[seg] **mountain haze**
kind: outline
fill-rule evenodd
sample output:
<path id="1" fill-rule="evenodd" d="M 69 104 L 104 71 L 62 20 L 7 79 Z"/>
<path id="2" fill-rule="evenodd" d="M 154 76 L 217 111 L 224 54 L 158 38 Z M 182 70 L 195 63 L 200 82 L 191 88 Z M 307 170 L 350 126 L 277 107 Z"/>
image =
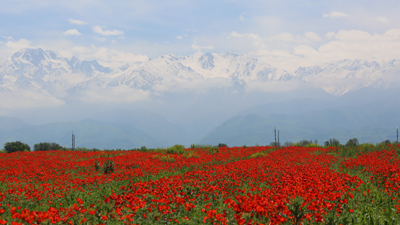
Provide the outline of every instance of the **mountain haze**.
<path id="1" fill-rule="evenodd" d="M 310 99 L 298 99 L 295 104 L 291 101 L 252 107 L 227 120 L 203 137 L 200 143 L 204 143 L 217 144 L 221 142 L 236 146 L 260 144 L 265 145 L 274 141 L 274 127 L 280 131 L 280 140 L 282 144 L 287 141 L 292 142 L 297 142 L 304 139 L 313 141 L 317 140 L 321 143 L 332 138 L 338 139 L 343 143 L 352 138 L 357 137 L 360 142 L 365 142 L 376 143 L 388 139 L 392 141 L 396 141 L 396 127 L 400 122 L 400 101 L 393 102 L 389 101 L 375 101 L 363 104 L 359 104 L 347 105 L 346 103 L 337 101 L 328 102 L 316 101 L 310 101 Z M 276 110 L 282 106 L 286 106 L 280 110 Z"/>
<path id="2" fill-rule="evenodd" d="M 70 147 L 71 145 L 72 132 L 74 132 L 76 139 L 76 146 L 91 148 L 108 149 L 124 148 L 122 149 L 140 148 L 141 146 L 156 147 L 161 145 L 161 141 L 155 137 L 149 135 L 145 132 L 134 127 L 117 123 L 103 122 L 88 119 L 83 121 L 71 122 L 66 122 L 52 123 L 41 125 L 26 125 L 19 128 L 15 127 L 20 121 L 8 122 L 8 125 L 14 128 L 3 128 L 0 132 L 1 137 L 0 142 L 3 143 L 18 140 L 28 144 L 33 148 L 34 144 L 41 142 L 54 142 L 58 143 L 62 146 Z M 6 118 L 0 117 L 0 121 Z"/>
<path id="3" fill-rule="evenodd" d="M 193 143 L 216 144 L 225 142 L 230 145 L 270 144 L 271 128 L 276 125 L 281 131 L 281 140 L 296 141 L 303 139 L 317 139 L 321 141 L 330 138 L 338 138 L 342 141 L 356 135 L 361 140 L 375 142 L 385 138 L 394 138 L 385 132 L 386 127 L 397 126 L 400 109 L 395 107 L 398 103 L 400 63 L 398 59 L 382 61 L 371 61 L 360 59 L 347 59 L 306 67 L 300 67 L 292 73 L 272 66 L 264 59 L 239 54 L 198 52 L 190 56 L 165 55 L 143 62 L 131 62 L 115 68 L 103 66 L 95 60 L 81 60 L 76 57 L 67 58 L 54 51 L 28 48 L 16 52 L 9 58 L 0 60 L 0 115 L 5 116 L 0 119 L 2 136 L 1 143 L 20 139 L 33 144 L 43 141 L 55 141 L 69 147 L 72 130 L 77 134 L 77 146 L 104 148 L 164 147 L 179 143 L 186 145 Z M 374 127 L 375 130 L 367 131 L 366 127 Z"/>

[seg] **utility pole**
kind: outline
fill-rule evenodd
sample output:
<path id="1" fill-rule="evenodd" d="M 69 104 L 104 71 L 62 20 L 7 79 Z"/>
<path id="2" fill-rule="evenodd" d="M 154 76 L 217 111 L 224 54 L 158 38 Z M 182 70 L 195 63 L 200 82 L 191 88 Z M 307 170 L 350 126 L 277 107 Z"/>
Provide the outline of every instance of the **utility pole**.
<path id="1" fill-rule="evenodd" d="M 73 134 L 73 130 L 72 132 L 72 150 L 75 150 L 75 135 Z"/>
<path id="2" fill-rule="evenodd" d="M 274 128 L 274 133 L 275 139 L 274 146 L 278 145 L 277 144 L 276 139 L 276 125 Z"/>
<path id="3" fill-rule="evenodd" d="M 399 144 L 398 135 L 398 125 L 397 128 L 397 146 Z"/>

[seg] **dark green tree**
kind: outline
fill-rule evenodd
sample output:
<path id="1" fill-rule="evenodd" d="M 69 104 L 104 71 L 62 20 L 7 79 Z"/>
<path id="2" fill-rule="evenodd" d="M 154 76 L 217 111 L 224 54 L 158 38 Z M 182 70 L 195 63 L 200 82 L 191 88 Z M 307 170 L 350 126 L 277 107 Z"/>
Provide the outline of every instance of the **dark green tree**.
<path id="1" fill-rule="evenodd" d="M 305 146 L 313 144 L 312 140 L 308 140 L 310 141 L 303 139 L 305 140 L 301 140 L 300 142 L 297 143 L 301 146 Z"/>
<path id="2" fill-rule="evenodd" d="M 334 138 L 332 139 L 328 140 L 330 141 L 325 141 L 325 146 L 332 146 L 339 147 L 341 145 L 339 141 L 340 140 L 338 140 Z"/>
<path id="3" fill-rule="evenodd" d="M 43 151 L 56 150 L 60 150 L 64 148 L 58 144 L 54 142 L 53 143 L 45 142 L 40 142 L 42 143 L 35 144 L 34 147 L 34 151 Z"/>
<path id="4" fill-rule="evenodd" d="M 390 145 L 391 143 L 392 142 L 388 139 L 382 142 L 381 143 L 381 144 L 386 145 Z"/>
<path id="5" fill-rule="evenodd" d="M 227 144 L 221 143 L 219 143 L 218 145 L 219 149 L 221 147 L 227 147 Z"/>
<path id="6" fill-rule="evenodd" d="M 287 147 L 288 146 L 293 146 L 293 142 L 286 141 L 283 146 Z"/>
<path id="7" fill-rule="evenodd" d="M 27 144 L 23 143 L 19 141 L 14 141 L 16 142 L 8 142 L 4 144 L 4 150 L 8 153 L 10 153 L 20 151 L 30 151 L 30 146 Z"/>
<path id="8" fill-rule="evenodd" d="M 270 146 L 276 147 L 280 147 L 280 143 L 276 142 L 272 142 L 271 141 Z"/>
<path id="9" fill-rule="evenodd" d="M 352 138 L 354 139 L 349 139 L 347 143 L 346 142 L 346 147 L 355 147 L 359 145 L 358 139 L 356 138 Z"/>

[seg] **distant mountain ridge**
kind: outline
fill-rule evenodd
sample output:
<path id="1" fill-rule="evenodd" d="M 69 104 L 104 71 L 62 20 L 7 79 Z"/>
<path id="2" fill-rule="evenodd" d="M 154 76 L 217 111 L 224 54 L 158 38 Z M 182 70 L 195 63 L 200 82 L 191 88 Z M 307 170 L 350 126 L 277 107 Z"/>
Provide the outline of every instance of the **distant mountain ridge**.
<path id="1" fill-rule="evenodd" d="M 68 147 L 72 130 L 77 133 L 77 146 L 105 148 L 129 148 L 145 146 L 153 147 L 195 143 L 216 144 L 226 142 L 230 145 L 255 144 L 269 144 L 271 126 L 281 126 L 283 139 L 297 141 L 301 138 L 325 138 L 334 137 L 344 139 L 365 132 L 362 122 L 373 128 L 381 124 L 388 126 L 399 121 L 396 113 L 400 111 L 389 104 L 375 104 L 383 101 L 398 105 L 400 70 L 400 60 L 395 59 L 388 61 L 344 60 L 306 67 L 300 67 L 292 73 L 272 66 L 265 60 L 245 55 L 227 53 L 215 54 L 198 52 L 190 56 L 165 55 L 143 62 L 133 62 L 114 68 L 102 66 L 96 61 L 81 60 L 76 57 L 67 58 L 54 51 L 28 48 L 16 52 L 9 58 L 0 60 L 0 115 L 14 116 L 38 124 L 43 125 L 34 126 L 14 118 L 0 118 L 0 142 L 26 140 L 31 145 L 43 141 L 55 141 Z M 375 106 L 384 110 L 378 114 L 364 114 L 373 111 Z M 341 126 L 331 130 L 319 130 L 319 125 L 328 127 Z M 343 107 L 359 105 L 362 111 L 353 108 L 346 111 Z M 141 101 L 132 100 L 147 95 L 152 95 Z M 373 141 L 377 141 L 387 136 L 377 136 Z M 251 92 L 254 87 L 263 89 Z M 87 117 L 93 120 L 83 122 Z M 289 89 L 296 85 L 301 88 Z M 127 101 L 117 101 L 128 97 Z M 18 105 L 28 106 L 20 109 Z M 93 97 L 96 101 L 87 101 Z"/>
<path id="2" fill-rule="evenodd" d="M 265 61 L 250 56 L 227 53 L 216 54 L 198 52 L 189 56 L 164 55 L 145 62 L 133 62 L 117 68 L 104 67 L 94 60 L 90 61 L 80 60 L 74 56 L 70 59 L 63 57 L 59 53 L 49 50 L 27 48 L 19 51 L 9 58 L 0 61 L 0 91 L 35 90 L 49 93 L 57 97 L 64 96 L 76 90 L 84 90 L 94 86 L 103 89 L 122 86 L 136 89 L 151 90 L 164 82 L 174 79 L 178 82 L 189 82 L 197 80 L 207 80 L 207 84 L 214 79 L 223 79 L 231 89 L 242 89 L 252 82 L 259 83 L 301 81 L 323 89 L 330 94 L 339 96 L 345 93 L 369 86 L 382 88 L 386 88 L 395 83 L 399 80 L 395 75 L 400 71 L 400 60 L 382 61 L 383 62 L 360 60 L 344 60 L 307 67 L 300 67 L 292 74 L 284 70 L 273 67 Z"/>
<path id="3" fill-rule="evenodd" d="M 379 63 L 375 61 L 359 60 L 360 59 L 352 60 L 347 59 L 331 63 L 327 63 L 310 67 L 300 67 L 295 72 L 295 76 L 303 80 L 316 83 L 320 82 L 324 83 L 323 88 L 326 91 L 334 95 L 342 95 L 352 90 L 357 90 L 364 87 L 377 87 L 386 88 L 390 86 L 391 82 L 395 81 L 398 82 L 395 76 L 400 73 L 400 60 L 383 61 Z"/>
<path id="4" fill-rule="evenodd" d="M 287 141 L 296 142 L 303 140 L 318 140 L 320 144 L 331 138 L 339 139 L 341 143 L 345 143 L 349 139 L 356 137 L 361 142 L 377 143 L 388 139 L 393 142 L 396 141 L 396 126 L 400 124 L 400 109 L 399 100 L 395 101 L 374 101 L 362 104 L 353 103 L 353 105 L 341 105 L 336 102 L 330 102 L 307 99 L 298 99 L 296 103 L 292 100 L 286 102 L 272 103 L 265 105 L 254 106 L 243 111 L 237 115 L 228 119 L 204 136 L 199 142 L 202 144 L 212 144 L 225 143 L 231 146 L 254 145 L 256 144 L 267 145 L 274 141 L 274 127 L 280 131 L 280 140 L 282 144 Z M 301 105 L 305 107 L 297 110 Z"/>
<path id="5" fill-rule="evenodd" d="M 0 149 L 3 148 L 4 143 L 18 140 L 28 144 L 32 149 L 35 144 L 42 142 L 56 142 L 62 146 L 71 147 L 71 137 L 73 131 L 76 137 L 76 146 L 81 147 L 105 149 L 114 149 L 118 148 L 125 149 L 140 148 L 141 146 L 154 147 L 167 147 L 172 144 L 148 134 L 142 130 L 132 126 L 109 122 L 102 122 L 90 119 L 74 122 L 60 122 L 41 125 L 33 125 L 25 123 L 19 119 L 7 117 L 0 117 Z"/>

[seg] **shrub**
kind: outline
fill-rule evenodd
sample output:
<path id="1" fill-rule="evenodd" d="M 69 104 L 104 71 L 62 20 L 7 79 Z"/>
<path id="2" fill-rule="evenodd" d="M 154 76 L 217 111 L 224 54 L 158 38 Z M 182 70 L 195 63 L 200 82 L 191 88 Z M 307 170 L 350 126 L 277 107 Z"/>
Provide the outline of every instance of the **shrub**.
<path id="1" fill-rule="evenodd" d="M 381 141 L 381 145 L 388 146 L 386 145 L 391 145 L 392 144 L 390 140 L 388 139 L 386 140 L 382 142 Z"/>
<path id="2" fill-rule="evenodd" d="M 256 158 L 265 156 L 271 152 L 275 150 L 273 148 L 269 148 L 271 149 L 264 150 L 253 154 L 248 157 L 251 158 Z"/>
<path id="3" fill-rule="evenodd" d="M 214 147 L 211 145 L 195 144 L 191 144 L 190 148 L 195 149 L 206 149 Z"/>
<path id="4" fill-rule="evenodd" d="M 308 146 L 313 144 L 313 141 L 312 140 L 308 140 L 310 141 L 303 139 L 305 140 L 301 140 L 301 141 L 295 144 L 298 146 Z"/>
<path id="5" fill-rule="evenodd" d="M 99 162 L 96 159 L 94 163 L 95 164 L 94 166 L 96 171 L 101 171 L 105 174 L 112 173 L 114 172 L 114 164 L 113 160 L 107 160 L 103 165 L 103 167 L 101 167 Z"/>
<path id="6" fill-rule="evenodd" d="M 171 162 L 169 163 L 175 162 L 175 158 L 171 155 L 161 155 L 155 154 L 157 155 L 153 155 L 152 158 L 157 159 L 163 162 Z M 185 158 L 185 155 L 184 156 Z"/>
<path id="7" fill-rule="evenodd" d="M 167 153 L 176 154 L 181 154 L 185 153 L 185 147 L 182 145 L 177 144 L 175 145 L 166 149 L 168 150 L 166 151 Z"/>
<path id="8" fill-rule="evenodd" d="M 193 144 L 195 143 L 191 144 L 190 148 L 194 149 L 198 148 L 202 148 L 203 145 L 197 144 Z"/>
<path id="9" fill-rule="evenodd" d="M 223 147 L 227 147 L 227 144 L 221 143 L 219 143 L 218 146 L 219 148 Z"/>
<path id="10" fill-rule="evenodd" d="M 192 151 L 188 151 L 184 153 L 183 156 L 185 158 L 198 158 L 201 156 L 196 153 L 198 152 Z"/>
<path id="11" fill-rule="evenodd" d="M 16 142 L 8 142 L 4 144 L 4 150 L 8 153 L 10 153 L 20 151 L 30 151 L 30 148 L 28 144 L 23 143 L 19 141 L 14 141 Z"/>
<path id="12" fill-rule="evenodd" d="M 332 139 L 328 140 L 330 141 L 325 141 L 325 146 L 331 146 L 340 147 L 341 145 L 339 141 L 340 140 L 338 140 L 334 138 Z"/>
<path id="13" fill-rule="evenodd" d="M 35 144 L 34 147 L 34 151 L 43 151 L 56 150 L 60 150 L 64 148 L 58 144 L 54 142 L 53 143 L 45 142 L 40 142 L 42 143 Z"/>
<path id="14" fill-rule="evenodd" d="M 354 139 L 348 139 L 350 140 L 346 143 L 346 147 L 356 147 L 360 144 L 359 143 L 357 138 L 352 138 Z"/>
<path id="15" fill-rule="evenodd" d="M 169 162 L 170 163 L 175 162 L 175 158 L 172 156 L 168 155 L 164 155 L 159 159 L 163 162 Z"/>
<path id="16" fill-rule="evenodd" d="M 208 145 L 195 144 L 191 144 L 191 147 L 189 148 L 195 149 L 199 149 L 205 151 L 206 151 L 210 154 L 213 154 L 218 152 L 219 151 L 218 148 L 220 147 L 216 146 Z"/>
<path id="17" fill-rule="evenodd" d="M 104 174 L 113 173 L 114 171 L 114 164 L 113 160 L 108 160 L 104 163 L 103 170 Z"/>
<path id="18" fill-rule="evenodd" d="M 295 145 L 293 143 L 293 142 L 286 141 L 283 146 L 286 147 Z"/>

